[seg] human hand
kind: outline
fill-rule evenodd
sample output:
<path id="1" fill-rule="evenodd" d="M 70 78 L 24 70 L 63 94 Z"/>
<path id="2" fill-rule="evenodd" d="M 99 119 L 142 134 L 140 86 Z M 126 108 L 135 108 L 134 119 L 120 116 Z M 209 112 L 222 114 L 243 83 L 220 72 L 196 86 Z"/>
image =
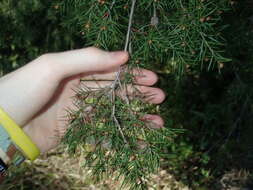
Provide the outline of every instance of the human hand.
<path id="1" fill-rule="evenodd" d="M 59 53 L 46 54 L 36 59 L 25 66 L 1 78 L 0 79 L 0 105 L 12 118 L 19 126 L 24 126 L 24 130 L 43 153 L 53 148 L 59 143 L 59 139 L 65 134 L 68 125 L 67 121 L 63 119 L 66 115 L 66 110 L 74 107 L 72 98 L 75 94 L 74 90 L 80 85 L 80 79 L 84 77 L 92 77 L 100 80 L 100 86 L 108 84 L 108 80 L 113 80 L 115 76 L 115 71 L 128 60 L 128 54 L 125 52 L 107 52 L 92 47 L 83 49 L 75 50 Z M 147 100 L 151 103 L 160 104 L 165 98 L 164 92 L 161 89 L 150 87 L 157 82 L 157 76 L 151 71 L 142 69 L 138 72 L 142 74 L 135 77 L 136 88 L 143 94 L 155 94 L 152 99 Z M 143 118 L 160 126 L 163 126 L 163 119 L 157 115 L 147 115 Z M 87 85 L 92 86 L 98 85 L 98 81 L 89 81 Z"/>

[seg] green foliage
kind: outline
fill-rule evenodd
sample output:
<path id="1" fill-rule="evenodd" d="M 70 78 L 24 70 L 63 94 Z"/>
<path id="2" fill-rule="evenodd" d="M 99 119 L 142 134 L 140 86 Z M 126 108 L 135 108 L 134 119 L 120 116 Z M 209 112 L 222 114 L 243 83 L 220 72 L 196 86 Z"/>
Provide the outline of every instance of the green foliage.
<path id="1" fill-rule="evenodd" d="M 19 1 L 9 0 L 5 0 L 0 2 L 0 21 L 1 25 L 0 30 L 0 75 L 11 71 L 30 61 L 43 53 L 63 50 L 79 46 L 75 37 L 70 35 L 60 24 L 61 17 L 60 17 L 56 7 L 50 1 L 30 0 Z"/>
<path id="2" fill-rule="evenodd" d="M 88 122 L 83 123 L 83 118 L 75 112 L 70 112 L 74 118 L 65 140 L 72 152 L 79 144 L 83 145 L 87 151 L 87 161 L 90 166 L 94 166 L 93 172 L 99 177 L 103 177 L 102 172 L 111 173 L 116 167 L 119 174 L 124 174 L 127 181 L 133 182 L 139 176 L 146 175 L 151 169 L 155 169 L 158 165 L 174 174 L 177 178 L 193 188 L 202 187 L 219 189 L 216 183 L 221 175 L 232 168 L 243 168 L 252 171 L 252 110 L 253 38 L 252 25 L 253 6 L 250 1 L 207 0 L 203 1 L 197 0 L 160 0 L 154 1 L 138 0 L 136 6 L 131 33 L 131 67 L 138 66 L 154 69 L 159 75 L 161 79 L 159 85 L 165 90 L 168 95 L 167 101 L 157 108 L 146 106 L 137 101 L 136 107 L 141 109 L 140 114 L 133 118 L 128 118 L 129 108 L 119 100 L 115 103 L 122 110 L 117 113 L 117 118 L 122 118 L 125 126 L 124 133 L 134 149 L 129 150 L 125 143 L 123 138 L 110 119 L 110 110 L 104 107 L 92 116 L 96 120 L 95 125 Z M 123 49 L 125 41 L 131 1 L 118 0 L 113 6 L 111 0 L 67 0 L 51 2 L 38 0 L 18 2 L 5 0 L 0 3 L 0 24 L 7 27 L 0 27 L 0 68 L 1 74 L 6 73 L 26 63 L 40 54 L 49 51 L 56 51 L 83 46 L 93 45 L 110 50 Z M 159 131 L 143 129 L 143 122 L 139 121 L 138 117 L 150 110 L 154 113 L 158 110 L 166 120 L 166 129 Z M 145 144 L 144 150 L 137 148 L 135 143 L 131 144 L 135 139 L 133 134 L 138 136 L 142 142 L 155 142 Z M 85 105 L 95 105 L 97 98 L 91 98 Z M 107 97 L 96 103 L 110 105 Z M 140 163 L 150 167 L 140 171 Z M 140 124 L 140 128 L 130 126 Z M 102 145 L 94 147 L 94 142 Z M 150 145 L 154 148 L 151 152 Z"/>
<path id="3" fill-rule="evenodd" d="M 170 1 L 164 0 L 154 1 L 138 0 L 133 23 L 131 46 L 132 46 L 132 62 L 140 62 L 142 66 L 165 69 L 176 72 L 176 74 L 182 74 L 186 72 L 187 67 L 199 72 L 201 69 L 208 70 L 218 67 L 218 63 L 230 60 L 223 57 L 224 41 L 221 36 L 221 32 L 225 26 L 223 25 L 217 26 L 221 19 L 221 13 L 229 10 L 228 1 L 224 0 L 214 1 L 201 1 L 197 0 L 183 1 Z M 65 0 L 60 5 L 64 14 L 64 25 L 81 36 L 88 45 L 94 45 L 106 49 L 123 49 L 128 23 L 129 13 L 131 6 L 131 1 L 114 1 L 106 1 L 88 0 L 84 1 L 72 0 Z M 158 19 L 157 24 L 151 23 L 154 18 Z M 149 65 L 152 61 L 155 65 Z"/>
<path id="4" fill-rule="evenodd" d="M 170 73 L 177 77 L 192 75 L 198 75 L 200 71 L 204 72 L 212 70 L 218 73 L 228 59 L 223 57 L 224 53 L 225 41 L 222 36 L 222 31 L 226 28 L 226 24 L 220 24 L 221 20 L 221 14 L 229 10 L 230 6 L 227 1 L 170 1 L 160 1 L 137 1 L 133 21 L 133 26 L 131 30 L 130 48 L 129 48 L 132 58 L 129 64 L 132 67 L 139 65 L 148 68 L 153 68 L 158 69 L 163 73 Z M 105 172 L 110 175 L 116 168 L 120 175 L 124 175 L 127 182 L 131 182 L 134 188 L 144 188 L 142 179 L 147 177 L 149 173 L 155 172 L 155 168 L 158 164 L 160 159 L 164 159 L 170 162 L 178 163 L 174 166 L 169 168 L 175 171 L 181 170 L 176 166 L 188 165 L 184 167 L 194 168 L 184 161 L 193 157 L 197 157 L 198 162 L 202 165 L 206 165 L 209 160 L 207 154 L 202 155 L 200 150 L 195 153 L 191 145 L 186 140 L 181 140 L 175 149 L 173 143 L 166 142 L 161 133 L 154 143 L 164 141 L 164 146 L 157 150 L 157 155 L 153 154 L 155 147 L 150 147 L 151 154 L 144 154 L 139 150 L 133 151 L 138 144 L 136 140 L 141 135 L 144 142 L 151 144 L 150 139 L 142 137 L 149 136 L 150 131 L 145 131 L 137 134 L 133 128 L 138 123 L 129 112 L 132 105 L 127 109 L 124 108 L 125 102 L 118 107 L 117 111 L 120 122 L 123 127 L 123 134 L 127 134 L 127 143 L 112 119 L 108 121 L 108 126 L 103 122 L 97 120 L 102 116 L 97 114 L 97 110 L 92 118 L 93 124 L 87 126 L 87 122 L 83 120 L 79 113 L 86 109 L 81 105 L 77 105 L 79 111 L 71 114 L 71 118 L 74 118 L 72 125 L 66 137 L 65 142 L 70 145 L 70 148 L 76 148 L 77 144 L 88 142 L 87 137 L 94 137 L 94 134 L 98 134 L 94 141 L 95 147 L 93 150 L 89 150 L 88 165 L 93 168 L 94 176 L 100 176 L 100 173 Z M 64 18 L 64 23 L 72 32 L 76 32 L 76 35 L 81 35 L 88 45 L 93 45 L 107 49 L 122 49 L 125 42 L 125 35 L 128 29 L 129 15 L 132 1 L 97 1 L 63 1 L 60 5 Z M 210 173 L 208 169 L 200 168 L 199 175 L 206 179 L 209 178 Z M 111 111 L 99 105 L 103 111 L 102 118 L 110 118 Z M 107 150 L 102 146 L 105 139 L 110 142 L 115 142 L 115 144 L 110 143 L 110 150 Z M 131 158 L 137 158 L 139 167 L 135 167 L 137 162 Z M 122 144 L 128 144 L 129 139 L 131 145 L 126 147 Z M 145 160 L 149 162 L 152 165 L 146 165 Z M 103 130 L 101 130 L 100 123 L 103 123 Z M 105 158 L 106 153 L 111 156 Z M 192 110 L 193 114 L 199 112 Z M 171 130 L 171 125 L 166 127 Z M 169 133 L 167 138 L 172 137 Z M 112 107 L 109 103 L 108 108 Z M 171 121 L 168 117 L 167 122 Z"/>
<path id="5" fill-rule="evenodd" d="M 128 104 L 122 99 L 117 99 L 113 97 L 115 100 L 111 101 L 112 96 L 109 94 L 112 90 L 110 86 L 103 89 L 90 90 L 86 88 L 81 88 L 76 92 L 75 102 L 76 108 L 69 110 L 69 116 L 71 123 L 67 133 L 64 138 L 64 142 L 68 145 L 70 151 L 75 152 L 77 148 L 81 145 L 85 146 L 86 158 L 85 166 L 92 168 L 92 174 L 97 179 L 102 179 L 106 176 L 110 176 L 117 175 L 117 180 L 124 176 L 124 178 L 122 186 L 129 186 L 133 189 L 146 189 L 147 182 L 151 173 L 157 172 L 159 167 L 161 158 L 167 158 L 169 155 L 166 150 L 173 141 L 174 132 L 170 128 L 158 129 L 152 123 L 148 125 L 140 119 L 144 116 L 146 107 L 139 99 L 135 100 Z M 115 116 L 120 124 L 115 123 L 115 119 L 112 115 L 112 108 L 116 109 Z M 134 98 L 138 98 L 137 92 Z M 135 114 L 130 114 L 132 112 Z"/>

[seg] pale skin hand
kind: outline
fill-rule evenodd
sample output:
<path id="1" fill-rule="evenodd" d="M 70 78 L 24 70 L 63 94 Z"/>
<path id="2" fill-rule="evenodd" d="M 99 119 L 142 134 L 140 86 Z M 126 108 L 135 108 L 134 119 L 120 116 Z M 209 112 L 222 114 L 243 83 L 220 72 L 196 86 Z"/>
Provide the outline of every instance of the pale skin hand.
<path id="1" fill-rule="evenodd" d="M 4 109 L 19 126 L 24 126 L 24 130 L 31 138 L 43 153 L 57 146 L 59 139 L 55 137 L 62 137 L 66 131 L 67 121 L 63 119 L 66 114 L 66 109 L 70 109 L 74 107 L 72 98 L 75 94 L 74 90 L 80 85 L 80 77 L 93 78 L 105 80 L 113 80 L 115 75 L 115 71 L 128 60 L 128 54 L 122 51 L 116 52 L 106 52 L 93 47 L 83 49 L 75 50 L 59 53 L 47 54 L 40 57 L 21 68 L 1 78 L 0 79 L 0 107 Z M 142 93 L 149 94 L 153 94 L 152 99 L 147 100 L 151 103 L 158 104 L 162 102 L 165 98 L 164 92 L 161 89 L 150 87 L 157 82 L 157 77 L 152 71 L 141 69 L 141 75 L 135 77 L 136 86 Z M 146 115 L 146 120 L 155 123 L 159 126 L 163 126 L 163 119 L 157 115 Z M 91 81 L 86 83 L 89 86 L 97 86 L 97 82 Z M 109 83 L 101 81 L 99 85 L 102 86 Z"/>

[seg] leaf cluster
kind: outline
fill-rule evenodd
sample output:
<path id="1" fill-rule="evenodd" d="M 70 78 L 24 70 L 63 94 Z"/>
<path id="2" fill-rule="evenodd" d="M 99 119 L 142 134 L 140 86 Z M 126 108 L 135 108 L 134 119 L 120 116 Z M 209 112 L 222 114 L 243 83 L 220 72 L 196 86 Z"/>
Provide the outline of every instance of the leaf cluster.
<path id="1" fill-rule="evenodd" d="M 219 63 L 226 62 L 230 60 L 224 57 L 224 49 L 225 41 L 221 36 L 221 32 L 225 26 L 219 24 L 222 14 L 230 9 L 229 2 L 225 0 L 213 1 L 215 0 L 208 1 L 190 0 L 172 1 L 162 0 L 154 1 L 138 0 L 131 32 L 132 36 L 131 42 L 133 55 L 132 56 L 132 63 L 138 62 L 141 66 L 160 68 L 162 70 L 166 69 L 170 72 L 174 72 L 177 76 L 186 73 L 187 69 L 192 68 L 192 70 L 208 70 L 219 67 Z M 131 1 L 100 1 L 94 0 L 88 1 L 69 0 L 61 2 L 60 6 L 64 17 L 64 26 L 68 27 L 71 31 L 75 32 L 83 38 L 87 45 L 93 45 L 107 49 L 122 49 L 128 24 L 128 17 L 131 6 Z M 152 25 L 152 19 L 157 19 L 158 24 Z M 153 64 L 147 64 L 153 61 Z"/>
<path id="2" fill-rule="evenodd" d="M 124 177 L 124 181 L 122 186 L 129 186 L 133 189 L 146 189 L 147 182 L 150 174 L 156 172 L 159 167 L 160 159 L 167 156 L 165 155 L 169 145 L 173 142 L 172 136 L 176 135 L 170 129 L 155 129 L 156 125 L 148 125 L 140 119 L 144 114 L 144 104 L 139 100 L 134 100 L 129 106 L 122 99 L 117 99 L 112 102 L 107 88 L 92 91 L 85 89 L 80 89 L 77 93 L 75 100 L 78 111 L 74 110 L 69 110 L 69 119 L 71 122 L 69 130 L 64 138 L 64 142 L 68 145 L 69 151 L 75 152 L 81 144 L 84 148 L 86 153 L 86 161 L 85 166 L 92 169 L 92 175 L 97 179 L 101 179 L 107 176 L 116 176 L 114 180 Z M 117 111 L 115 115 L 119 119 L 120 125 L 116 125 L 112 115 L 111 109 L 114 105 Z M 135 112 L 131 115 L 129 112 Z"/>
<path id="3" fill-rule="evenodd" d="M 108 177 L 116 170 L 119 177 L 124 175 L 124 184 L 130 184 L 131 188 L 138 189 L 145 189 L 149 175 L 157 170 L 161 159 L 170 158 L 169 152 L 172 136 L 171 129 L 155 130 L 149 127 L 139 119 L 147 112 L 141 112 L 145 106 L 139 101 L 132 101 L 128 102 L 119 98 L 111 100 L 110 90 L 102 89 L 91 95 L 91 91 L 80 91 L 76 110 L 70 112 L 71 126 L 64 140 L 71 150 L 75 151 L 78 145 L 92 142 L 87 151 L 86 166 L 91 167 L 95 177 L 102 178 L 106 173 Z M 129 48 L 131 55 L 130 67 L 142 66 L 148 68 L 154 68 L 164 70 L 178 77 L 192 71 L 196 72 L 202 70 L 220 69 L 220 65 L 229 60 L 223 56 L 224 40 L 219 33 L 225 28 L 218 24 L 221 19 L 221 14 L 230 9 L 226 1 L 199 1 L 195 0 L 185 1 L 140 1 L 136 1 L 136 7 L 134 15 Z M 74 0 L 72 1 L 64 1 L 59 5 L 64 18 L 64 26 L 80 35 L 87 44 L 110 50 L 115 49 L 122 49 L 128 28 L 129 16 L 132 1 L 82 1 Z M 185 154 L 184 159 L 193 151 L 187 153 Z M 85 101 L 92 97 L 91 103 Z M 115 114 L 110 108 L 116 109 Z M 121 83 L 126 84 L 123 78 Z M 116 88 L 121 90 L 120 85 Z"/>

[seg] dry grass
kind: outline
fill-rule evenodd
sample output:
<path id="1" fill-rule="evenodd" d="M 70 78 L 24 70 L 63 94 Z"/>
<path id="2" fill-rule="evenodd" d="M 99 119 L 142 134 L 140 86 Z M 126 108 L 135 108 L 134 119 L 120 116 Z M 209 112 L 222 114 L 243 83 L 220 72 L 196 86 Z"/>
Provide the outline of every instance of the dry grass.
<path id="1" fill-rule="evenodd" d="M 89 170 L 82 167 L 84 160 L 84 154 L 81 149 L 75 157 L 74 157 L 65 152 L 65 148 L 61 147 L 48 153 L 48 154 L 42 156 L 33 163 L 27 161 L 17 168 L 13 168 L 9 173 L 3 184 L 0 185 L 0 190 L 116 190 L 120 189 L 121 181 L 113 180 L 113 176 L 109 176 L 109 178 L 101 182 L 96 182 L 89 176 L 90 172 Z M 190 189 L 174 179 L 172 175 L 168 174 L 165 170 L 161 170 L 158 175 L 152 175 L 149 184 L 148 190 L 190 190 Z M 242 190 L 246 183 L 250 173 L 242 170 L 238 171 L 232 170 L 223 176 L 220 181 L 221 190 Z"/>
<path id="2" fill-rule="evenodd" d="M 0 185 L 0 189 L 7 190 L 75 190 L 115 190 L 120 189 L 121 181 L 114 181 L 112 176 L 108 179 L 101 182 L 96 182 L 89 176 L 90 172 L 89 170 L 82 167 L 83 163 L 83 151 L 80 151 L 76 157 L 70 156 L 66 153 L 64 148 L 57 148 L 59 149 L 50 152 L 46 155 L 42 156 L 33 163 L 27 161 L 19 168 L 14 168 L 15 170 L 10 171 L 9 175 L 6 179 L 3 184 Z M 164 170 L 159 172 L 159 175 L 153 175 L 149 185 L 149 189 L 162 190 L 187 190 L 189 189 L 176 181 L 176 180 Z"/>
<path id="3" fill-rule="evenodd" d="M 227 190 L 248 190 L 253 189 L 248 187 L 252 185 L 249 184 L 250 181 L 251 173 L 248 171 L 243 169 L 239 170 L 237 170 L 233 169 L 233 170 L 226 172 L 227 173 L 223 175 L 220 181 L 220 182 L 222 189 Z"/>

